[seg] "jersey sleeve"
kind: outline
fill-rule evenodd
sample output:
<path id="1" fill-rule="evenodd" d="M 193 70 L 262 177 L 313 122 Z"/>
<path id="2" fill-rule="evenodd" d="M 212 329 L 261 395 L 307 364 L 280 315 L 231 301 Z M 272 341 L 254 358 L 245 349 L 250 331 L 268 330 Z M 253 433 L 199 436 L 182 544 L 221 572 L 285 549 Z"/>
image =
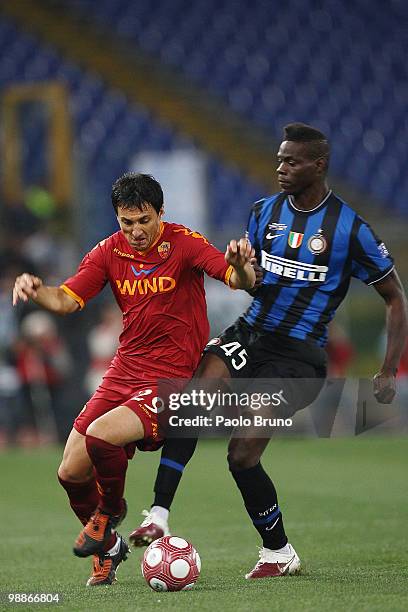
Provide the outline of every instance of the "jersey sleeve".
<path id="1" fill-rule="evenodd" d="M 255 250 L 255 255 L 259 261 L 261 252 L 261 250 L 259 235 L 259 217 L 263 207 L 265 200 L 265 198 L 253 203 L 250 213 L 247 226 L 247 232 L 246 234 L 252 246 Z"/>
<path id="2" fill-rule="evenodd" d="M 67 279 L 60 287 L 77 302 L 82 310 L 86 302 L 98 294 L 103 288 L 108 280 L 106 270 L 103 242 L 97 245 L 90 252 L 86 254 L 79 266 L 76 274 Z"/>
<path id="3" fill-rule="evenodd" d="M 368 285 L 373 284 L 381 280 L 394 269 L 394 262 L 385 245 L 372 229 L 369 224 L 358 217 L 356 230 L 352 236 L 351 244 L 352 266 L 352 275 L 361 280 Z"/>
<path id="4" fill-rule="evenodd" d="M 193 267 L 204 272 L 213 278 L 222 281 L 228 285 L 233 269 L 225 260 L 224 254 L 217 249 L 203 236 L 195 232 L 191 232 L 187 237 L 189 259 Z"/>
<path id="5" fill-rule="evenodd" d="M 247 236 L 251 243 L 254 248 L 257 241 L 256 231 L 257 227 L 257 221 L 256 221 L 254 208 L 252 207 L 248 221 L 247 228 Z"/>

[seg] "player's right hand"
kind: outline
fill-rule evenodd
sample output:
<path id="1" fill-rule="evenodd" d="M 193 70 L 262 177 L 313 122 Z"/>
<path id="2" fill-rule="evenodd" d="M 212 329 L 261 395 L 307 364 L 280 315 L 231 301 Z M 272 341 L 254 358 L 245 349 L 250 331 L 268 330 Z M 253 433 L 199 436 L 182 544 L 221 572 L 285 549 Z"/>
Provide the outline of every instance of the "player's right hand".
<path id="1" fill-rule="evenodd" d="M 13 292 L 13 306 L 15 306 L 18 302 L 20 300 L 27 302 L 29 298 L 35 299 L 37 296 L 37 290 L 41 287 L 43 283 L 41 279 L 34 275 L 28 273 L 24 273 L 17 277 L 14 285 Z"/>
<path id="2" fill-rule="evenodd" d="M 396 382 L 395 373 L 380 371 L 373 377 L 374 395 L 378 403 L 387 404 L 391 404 L 396 394 Z"/>
<path id="3" fill-rule="evenodd" d="M 255 252 L 247 238 L 241 238 L 239 241 L 231 240 L 227 247 L 225 255 L 225 259 L 229 265 L 231 265 L 235 268 L 244 268 L 245 264 L 249 262 L 254 256 Z"/>

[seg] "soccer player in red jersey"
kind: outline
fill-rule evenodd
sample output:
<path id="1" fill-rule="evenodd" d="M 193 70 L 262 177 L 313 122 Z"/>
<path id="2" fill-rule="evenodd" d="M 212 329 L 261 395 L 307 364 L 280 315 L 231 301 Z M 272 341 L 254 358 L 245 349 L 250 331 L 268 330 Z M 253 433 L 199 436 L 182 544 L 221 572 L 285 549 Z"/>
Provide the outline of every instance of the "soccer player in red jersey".
<path id="1" fill-rule="evenodd" d="M 164 443 L 157 418 L 162 404 L 158 391 L 158 379 L 190 379 L 198 364 L 209 334 L 204 287 L 204 272 L 234 288 L 250 289 L 255 284 L 255 273 L 250 262 L 253 252 L 247 239 L 231 240 L 224 255 L 208 242 L 205 237 L 181 225 L 163 222 L 163 194 L 160 184 L 150 175 L 127 173 L 114 183 L 111 198 L 121 230 L 98 243 L 83 259 L 75 275 L 66 280 L 60 287 L 45 286 L 40 278 L 24 272 L 16 280 L 13 292 L 13 304 L 31 299 L 40 306 L 58 314 L 68 314 L 80 309 L 109 283 L 123 315 L 123 329 L 118 350 L 98 389 L 77 417 L 66 444 L 58 478 L 68 495 L 71 507 L 84 526 L 74 545 L 74 553 L 81 557 L 94 555 L 94 569 L 88 585 L 111 584 L 115 579 L 117 567 L 129 551 L 127 545 L 115 529 L 127 512 L 123 496 L 128 459 L 133 456 L 136 446 L 142 450 L 155 450 Z"/>

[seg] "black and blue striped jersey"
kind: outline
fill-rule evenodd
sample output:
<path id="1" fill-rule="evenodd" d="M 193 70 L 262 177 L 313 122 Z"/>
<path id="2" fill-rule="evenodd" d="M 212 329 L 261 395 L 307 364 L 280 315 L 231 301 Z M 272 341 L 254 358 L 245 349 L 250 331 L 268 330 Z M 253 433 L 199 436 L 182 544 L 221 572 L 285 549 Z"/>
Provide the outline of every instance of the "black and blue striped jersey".
<path id="1" fill-rule="evenodd" d="M 314 342 L 321 346 L 325 346 L 327 339 L 327 326 L 348 291 L 351 277 L 358 278 L 367 284 L 372 284 L 384 278 L 393 268 L 393 261 L 384 244 L 365 221 L 330 190 L 323 201 L 311 211 L 303 211 L 296 208 L 291 197 L 281 193 L 263 199 L 253 204 L 248 225 L 248 235 L 264 274 L 263 282 L 256 292 L 253 301 L 244 315 L 246 322 L 256 330 L 269 332 L 273 331 L 286 336 Z"/>

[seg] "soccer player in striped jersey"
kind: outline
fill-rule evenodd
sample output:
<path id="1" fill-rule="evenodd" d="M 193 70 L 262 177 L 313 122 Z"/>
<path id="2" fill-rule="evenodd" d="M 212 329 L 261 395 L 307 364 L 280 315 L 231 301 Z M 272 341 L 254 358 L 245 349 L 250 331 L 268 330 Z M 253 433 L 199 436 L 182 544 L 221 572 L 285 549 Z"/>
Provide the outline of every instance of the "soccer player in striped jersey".
<path id="1" fill-rule="evenodd" d="M 329 144 L 324 134 L 310 126 L 296 123 L 284 127 L 284 139 L 279 148 L 277 173 L 281 191 L 256 203 L 252 208 L 248 225 L 248 234 L 263 272 L 263 280 L 253 294 L 253 300 L 247 311 L 230 327 L 208 344 L 196 375 L 209 386 L 209 378 L 230 379 L 231 388 L 236 378 L 252 379 L 247 392 L 283 392 L 285 400 L 277 410 L 265 409 L 262 415 L 272 417 L 289 417 L 312 402 L 317 396 L 325 381 L 327 326 L 346 294 L 353 276 L 374 287 L 386 303 L 387 345 L 383 364 L 374 378 L 374 394 L 380 403 L 391 403 L 396 391 L 395 378 L 400 357 L 407 338 L 407 320 L 406 299 L 392 259 L 385 245 L 362 218 L 329 188 L 327 181 L 329 158 Z M 291 574 L 300 571 L 300 560 L 287 538 L 274 484 L 259 462 L 269 440 L 269 431 L 260 438 L 255 426 L 234 431 L 229 444 L 228 461 L 231 473 L 241 493 L 246 510 L 263 543 L 259 561 L 246 577 L 251 579 Z M 143 545 L 168 531 L 168 512 L 184 468 L 194 451 L 197 440 L 168 439 L 164 447 L 156 481 L 154 504 L 140 527 L 130 535 L 135 545 Z"/>

